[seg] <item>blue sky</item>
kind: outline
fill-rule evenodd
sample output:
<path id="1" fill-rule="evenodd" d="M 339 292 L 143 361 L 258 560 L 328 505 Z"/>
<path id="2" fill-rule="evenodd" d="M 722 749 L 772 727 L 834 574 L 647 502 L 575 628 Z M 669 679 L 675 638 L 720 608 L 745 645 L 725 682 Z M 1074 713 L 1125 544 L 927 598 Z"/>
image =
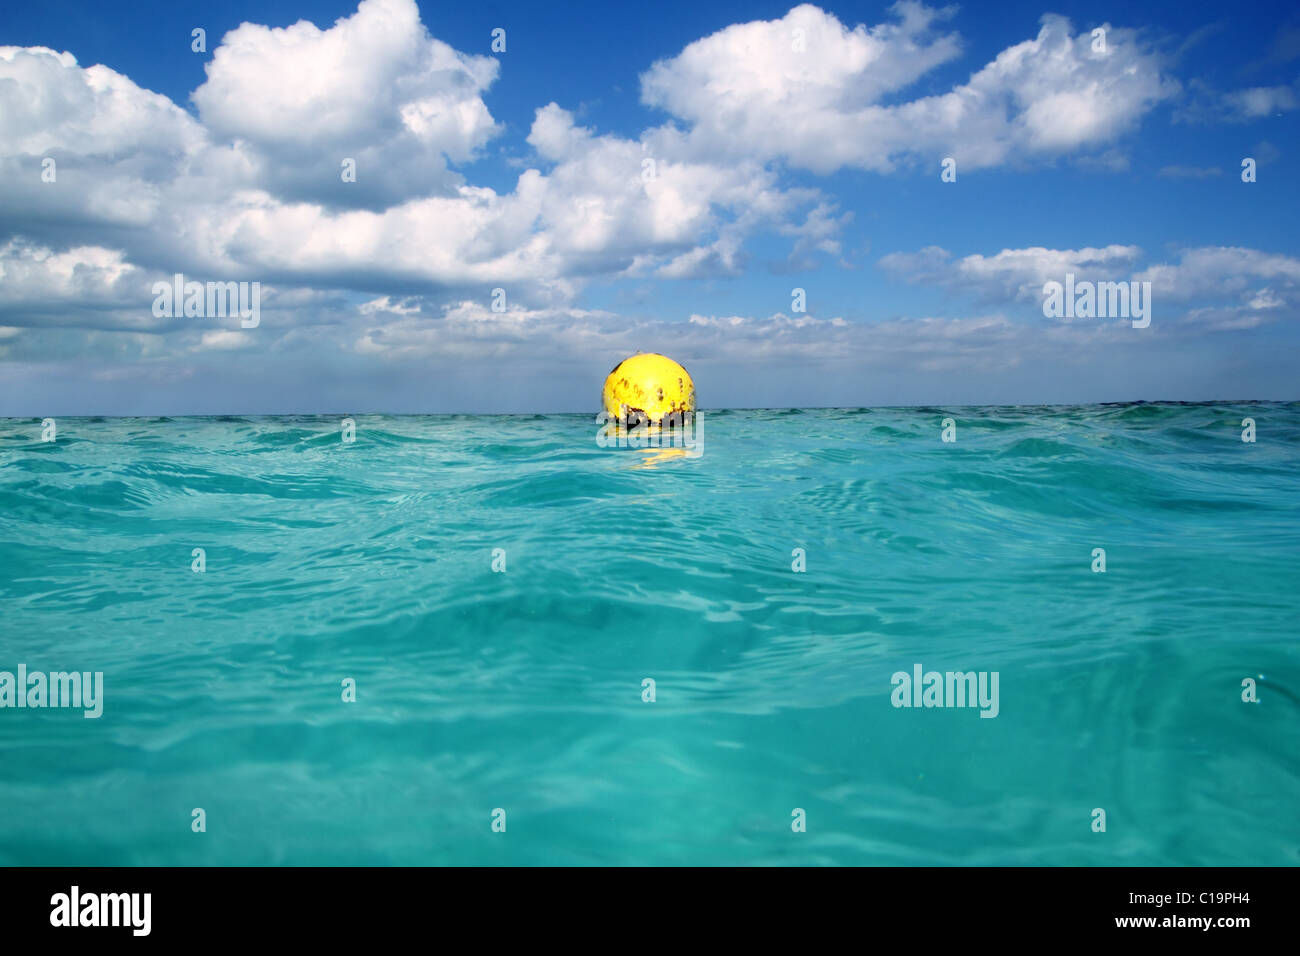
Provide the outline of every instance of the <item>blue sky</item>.
<path id="1" fill-rule="evenodd" d="M 1300 113 L 1300 15 L 1288 4 L 859 4 L 449 5 L 378 0 L 358 4 L 298 2 L 224 5 L 45 3 L 0 12 L 0 415 L 591 410 L 607 369 L 635 350 L 666 352 L 693 371 L 704 406 L 1050 403 L 1136 400 L 1295 399 L 1300 340 L 1300 251 L 1296 239 L 1296 120 Z M 1136 329 L 1125 315 L 1067 321 L 1043 316 L 1042 285 L 1072 274 L 1082 281 L 1151 282 L 1151 325 Z M 195 282 L 260 282 L 260 324 L 244 329 L 236 316 L 156 316 L 154 284 L 179 272 Z M 191 51 L 192 28 L 206 29 L 206 51 Z M 343 159 L 356 159 L 357 182 L 341 181 Z M 956 159 L 956 182 L 941 182 L 941 162 Z M 1256 160 L 1256 182 L 1241 182 L 1244 157 Z M 505 30 L 505 52 L 491 50 L 493 29 Z"/>

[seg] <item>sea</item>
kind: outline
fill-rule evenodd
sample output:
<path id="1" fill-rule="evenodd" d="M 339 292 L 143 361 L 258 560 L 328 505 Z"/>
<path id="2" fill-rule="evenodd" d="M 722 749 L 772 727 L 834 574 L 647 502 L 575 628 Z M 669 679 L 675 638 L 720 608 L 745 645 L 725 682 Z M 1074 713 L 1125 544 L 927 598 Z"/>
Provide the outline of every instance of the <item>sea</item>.
<path id="1" fill-rule="evenodd" d="M 1300 865 L 1300 403 L 1246 403 L 701 411 L 692 450 L 611 446 L 591 414 L 0 419 L 0 865 L 840 865 Z"/>

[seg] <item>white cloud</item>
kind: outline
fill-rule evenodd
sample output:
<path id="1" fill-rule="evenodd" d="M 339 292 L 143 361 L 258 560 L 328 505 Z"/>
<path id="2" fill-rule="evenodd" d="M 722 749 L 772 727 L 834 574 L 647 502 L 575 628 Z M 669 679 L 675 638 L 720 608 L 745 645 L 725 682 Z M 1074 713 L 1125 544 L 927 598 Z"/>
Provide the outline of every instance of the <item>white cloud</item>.
<path id="1" fill-rule="evenodd" d="M 13 325 L 26 328 L 38 325 L 141 331 L 166 326 L 152 316 L 151 282 L 162 278 L 161 274 L 152 274 L 127 262 L 122 251 L 96 246 L 80 246 L 57 252 L 46 246 L 22 240 L 12 240 L 0 246 L 0 315 Z"/>
<path id="2" fill-rule="evenodd" d="M 480 303 L 466 301 L 418 315 L 376 316 L 349 347 L 358 354 L 382 360 L 394 368 L 453 365 L 469 356 L 489 357 L 502 365 L 520 362 L 545 369 L 601 363 L 608 356 L 613 362 L 652 343 L 671 342 L 671 353 L 690 369 L 821 368 L 828 374 L 838 369 L 872 370 L 893 375 L 963 372 L 996 373 L 1028 363 L 1077 362 L 1112 350 L 1137 348 L 1128 321 L 1077 323 L 1073 326 L 1017 322 L 998 312 L 955 317 L 926 317 L 870 322 L 777 313 L 769 316 L 692 314 L 684 321 L 561 308 L 494 313 Z"/>
<path id="3" fill-rule="evenodd" d="M 228 350 L 238 350 L 253 347 L 257 342 L 256 337 L 248 333 L 236 330 L 216 330 L 203 333 L 198 347 L 205 349 Z"/>
<path id="4" fill-rule="evenodd" d="M 1245 88 L 1224 93 L 1216 90 L 1203 80 L 1193 78 L 1188 82 L 1189 98 L 1175 113 L 1175 120 L 1193 123 L 1244 123 L 1294 110 L 1300 107 L 1300 79 L 1290 85 Z"/>
<path id="5" fill-rule="evenodd" d="M 213 268 L 243 275 L 259 268 L 301 283 L 332 283 L 342 268 L 366 275 L 376 284 L 399 281 L 463 288 L 511 284 L 510 293 L 542 302 L 569 299 L 588 275 L 612 275 L 664 264 L 697 247 L 735 252 L 744 236 L 762 224 L 777 225 L 817 195 L 809 190 L 782 190 L 771 172 L 756 164 L 715 165 L 656 156 L 655 178 L 642 180 L 644 151 L 639 142 L 575 130 L 570 114 L 552 105 L 538 111 L 534 139 L 551 147 L 557 162 L 548 172 L 525 170 L 512 193 L 462 185 L 454 195 L 413 199 L 383 210 L 332 210 L 317 203 L 281 201 L 262 191 L 248 191 L 218 202 L 191 203 L 172 225 L 181 246 Z M 563 151 L 550 137 L 572 144 Z"/>
<path id="6" fill-rule="evenodd" d="M 935 32 L 934 24 L 946 14 L 906 1 L 892 8 L 898 22 L 848 29 L 836 17 L 810 5 L 798 6 L 781 19 L 734 25 L 693 43 L 674 58 L 658 62 L 642 77 L 643 100 L 691 123 L 690 140 L 699 152 L 760 156 L 823 173 L 847 166 L 887 172 L 903 161 L 955 156 L 961 169 L 976 169 L 1031 157 L 1094 149 L 1114 141 L 1156 104 L 1178 91 L 1176 82 L 1162 76 L 1159 56 L 1141 46 L 1134 31 L 1107 27 L 1107 52 L 1094 52 L 1090 34 L 1073 36 L 1067 19 L 1046 15 L 1037 37 L 1008 48 L 964 83 L 943 94 L 891 104 L 884 99 L 958 54 L 956 37 Z M 797 50 L 794 39 L 801 29 L 807 49 Z"/>
<path id="7" fill-rule="evenodd" d="M 1300 258 L 1239 247 L 1202 247 L 1183 251 L 1178 263 L 1155 265 L 1135 275 L 1138 280 L 1152 281 L 1152 293 L 1178 301 L 1185 301 L 1207 297 L 1238 297 L 1244 293 L 1253 296 L 1265 288 L 1260 283 L 1274 283 L 1277 287 L 1268 291 L 1270 298 L 1285 294 L 1290 302 L 1300 301 Z"/>
<path id="8" fill-rule="evenodd" d="M 1021 301 L 1041 298 L 1043 284 L 1048 281 L 1062 281 L 1067 273 L 1073 273 L 1080 279 L 1114 278 L 1131 270 L 1141 253 L 1139 247 L 1114 244 L 1101 248 L 1086 247 L 1077 250 L 1036 247 L 1020 249 L 1004 249 L 992 256 L 973 254 L 954 261 L 948 251 L 936 246 L 927 247 L 916 253 L 894 253 L 881 258 L 879 265 L 891 273 L 910 282 L 939 285 L 952 292 L 983 300 Z"/>
<path id="9" fill-rule="evenodd" d="M 767 161 L 782 156 L 820 170 L 851 162 L 888 167 L 899 153 L 926 149 L 925 138 L 971 137 L 962 168 L 1002 160 L 1013 146 L 1049 151 L 1102 139 L 1134 117 L 1161 87 L 1153 60 L 1123 30 L 1110 32 L 1110 53 L 1101 59 L 1058 18 L 1047 18 L 1037 40 L 1018 44 L 951 93 L 887 107 L 878 103 L 958 54 L 958 39 L 938 29 L 950 13 L 902 2 L 890 24 L 849 29 L 815 6 L 798 6 L 780 21 L 740 24 L 699 41 L 647 73 L 644 91 L 695 124 L 685 132 L 670 124 L 629 139 L 578 127 L 570 113 L 553 102 L 538 109 L 528 139 L 544 168 L 525 170 L 508 193 L 468 184 L 446 164 L 470 160 L 497 130 L 483 97 L 499 70 L 496 58 L 462 54 L 427 33 L 413 0 L 364 0 L 356 13 L 323 30 L 307 22 L 276 29 L 246 23 L 228 33 L 214 51 L 206 81 L 193 95 L 200 120 L 104 66 L 80 67 L 71 56 L 40 48 L 0 49 L 0 191 L 14 235 L 36 222 L 51 246 L 107 248 L 144 271 L 380 293 L 396 283 L 420 291 L 485 292 L 498 284 L 532 306 L 563 304 L 594 276 L 683 278 L 736 275 L 747 266 L 746 240 L 765 229 L 793 240 L 788 268 L 808 268 L 818 256 L 841 257 L 839 234 L 849 216 L 815 189 L 788 187 Z M 39 160 L 49 152 L 60 162 L 57 185 L 39 182 Z M 338 164 L 346 156 L 358 159 L 358 183 L 342 183 Z M 804 53 L 793 51 L 794 30 L 803 30 Z M 1067 96 L 1070 122 L 1056 114 Z"/>
<path id="10" fill-rule="evenodd" d="M 164 187 L 185 171 L 206 145 L 206 133 L 190 116 L 165 97 L 137 87 L 130 79 L 102 65 L 81 68 L 72 55 L 43 48 L 0 47 L 0 204 L 11 223 L 31 218 L 49 222 L 66 222 L 82 230 L 88 225 L 145 226 L 157 215 L 164 201 Z M 45 159 L 53 160 L 54 182 L 42 182 Z"/>
<path id="11" fill-rule="evenodd" d="M 570 113 L 553 103 L 539 109 L 528 139 L 548 168 L 524 170 L 509 193 L 467 184 L 448 173 L 443 158 L 467 159 L 495 129 L 479 95 L 497 73 L 496 59 L 466 56 L 427 35 L 411 0 L 366 0 L 354 15 L 323 31 L 306 22 L 275 30 L 246 23 L 228 34 L 213 55 L 207 82 L 193 95 L 203 122 L 103 66 L 81 68 L 68 54 L 7 48 L 0 52 L 0 189 L 14 235 L 29 221 L 45 235 L 66 235 L 68 244 L 111 246 L 145 270 L 377 292 L 395 283 L 462 292 L 508 285 L 511 296 L 540 304 L 568 301 L 590 277 L 654 273 L 679 276 L 734 273 L 743 259 L 741 246 L 754 229 L 791 226 L 800 209 L 825 202 L 814 189 L 782 189 L 774 172 L 755 161 L 714 162 L 686 156 L 681 135 L 672 129 L 649 131 L 642 140 L 603 135 L 576 126 Z M 59 162 L 57 183 L 40 182 L 40 157 L 52 151 Z M 344 154 L 357 159 L 358 183 L 341 182 L 338 163 Z M 833 247 L 832 227 L 813 225 L 821 232 L 816 249 Z"/>
<path id="12" fill-rule="evenodd" d="M 207 80 L 191 95 L 203 124 L 216 140 L 248 143 L 258 154 L 261 182 L 281 195 L 349 206 L 363 199 L 388 203 L 412 196 L 451 191 L 462 179 L 447 172 L 446 161 L 467 162 L 499 129 L 481 96 L 496 78 L 499 63 L 495 57 L 467 55 L 428 35 L 414 0 L 363 0 L 354 14 L 324 31 L 304 20 L 283 29 L 245 23 L 225 35 L 206 67 Z M 357 183 L 343 184 L 340 173 L 345 157 L 357 161 Z"/>
<path id="13" fill-rule="evenodd" d="M 139 88 L 128 78 L 104 66 L 79 67 L 74 56 L 42 47 L 25 48 L 2 46 L 0 56 L 5 82 L 0 90 L 4 107 L 5 150 L 10 155 L 43 156 L 57 150 L 76 150 L 79 154 L 117 160 L 139 160 L 140 143 L 152 139 L 159 169 L 166 172 L 176 156 L 195 149 L 204 136 L 198 125 L 182 110 L 165 97 Z"/>
<path id="14" fill-rule="evenodd" d="M 100 302 L 121 301 L 124 293 L 124 279 L 134 279 L 132 285 L 138 287 L 144 281 L 140 271 L 125 261 L 121 251 L 92 246 L 76 247 L 57 254 L 47 247 L 13 239 L 0 248 L 0 301 L 9 304 L 32 304 L 43 301 L 65 302 L 70 300 Z"/>
<path id="15" fill-rule="evenodd" d="M 1233 92 L 1225 95 L 1224 100 L 1230 115 L 1243 120 L 1253 119 L 1277 113 L 1294 110 L 1300 105 L 1300 99 L 1293 88 L 1285 86 L 1257 87 Z"/>
<path id="16" fill-rule="evenodd" d="M 1223 329 L 1253 327 L 1279 318 L 1300 317 L 1300 258 L 1241 247 L 1200 247 L 1181 251 L 1178 261 L 1137 269 L 1143 253 L 1137 246 L 1112 245 L 1101 248 L 1058 250 L 1042 248 L 1004 249 L 992 257 L 976 254 L 957 259 L 941 247 L 928 247 L 916 253 L 895 253 L 881 258 L 879 266 L 905 281 L 941 287 L 951 293 L 977 301 L 1011 303 L 1041 303 L 1045 281 L 1063 282 L 1067 273 L 1073 273 L 1078 281 L 1126 281 L 1151 282 L 1152 303 L 1166 316 L 1210 328 Z"/>

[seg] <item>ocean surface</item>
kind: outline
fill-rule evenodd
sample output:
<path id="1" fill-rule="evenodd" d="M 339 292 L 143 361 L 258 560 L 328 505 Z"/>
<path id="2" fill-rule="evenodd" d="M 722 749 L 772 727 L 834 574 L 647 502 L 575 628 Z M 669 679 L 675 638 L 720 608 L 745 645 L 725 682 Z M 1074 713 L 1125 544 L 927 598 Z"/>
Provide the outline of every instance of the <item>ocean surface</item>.
<path id="1" fill-rule="evenodd" d="M 340 416 L 56 420 L 56 440 L 42 443 L 40 420 L 0 420 L 0 670 L 102 672 L 102 716 L 88 720 L 78 708 L 0 708 L 0 865 L 523 864 L 1300 865 L 1300 403 L 705 412 L 700 457 L 598 447 L 593 416 L 355 416 L 355 442 L 343 442 Z M 998 674 L 998 707 L 898 707 L 893 674 L 922 671 Z M 1256 421 L 1256 442 L 1242 442 L 1243 418 Z M 953 418 L 956 441 L 941 441 L 942 419 Z"/>

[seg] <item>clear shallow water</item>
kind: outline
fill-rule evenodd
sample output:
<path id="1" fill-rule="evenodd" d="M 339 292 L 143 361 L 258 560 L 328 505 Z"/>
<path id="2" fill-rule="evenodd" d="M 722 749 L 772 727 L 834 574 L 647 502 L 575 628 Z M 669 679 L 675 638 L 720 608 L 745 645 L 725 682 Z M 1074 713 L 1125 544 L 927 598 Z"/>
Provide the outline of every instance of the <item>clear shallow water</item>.
<path id="1" fill-rule="evenodd" d="M 643 453 L 596 448 L 592 417 L 357 416 L 357 442 L 341 443 L 338 417 L 60 419 L 57 442 L 41 444 L 39 421 L 0 420 L 0 670 L 103 670 L 106 704 L 98 721 L 69 710 L 0 710 L 0 864 L 1300 864 L 1300 524 L 1300 404 L 714 412 L 706 415 L 704 456 L 643 467 Z M 924 669 L 998 671 L 1000 713 L 891 707 L 892 673 Z M 1241 702 L 1242 678 L 1258 679 L 1260 704 Z M 957 443 L 940 442 L 940 419 L 958 420 Z M 190 832 L 192 808 L 206 809 L 207 833 Z M 341 702 L 342 678 L 357 680 L 358 702 Z M 1091 832 L 1092 808 L 1107 810 L 1107 833 Z M 1257 420 L 1258 442 L 1239 440 L 1245 416 Z M 1107 549 L 1107 573 L 1091 572 L 1094 547 Z M 507 810 L 507 833 L 490 832 L 495 807 Z M 807 833 L 790 831 L 794 807 L 807 811 Z M 206 548 L 206 573 L 190 571 L 194 547 Z M 806 549 L 807 573 L 791 572 L 794 547 Z M 506 549 L 507 572 L 492 573 L 492 549 Z M 645 677 L 656 679 L 657 701 L 641 701 Z"/>

